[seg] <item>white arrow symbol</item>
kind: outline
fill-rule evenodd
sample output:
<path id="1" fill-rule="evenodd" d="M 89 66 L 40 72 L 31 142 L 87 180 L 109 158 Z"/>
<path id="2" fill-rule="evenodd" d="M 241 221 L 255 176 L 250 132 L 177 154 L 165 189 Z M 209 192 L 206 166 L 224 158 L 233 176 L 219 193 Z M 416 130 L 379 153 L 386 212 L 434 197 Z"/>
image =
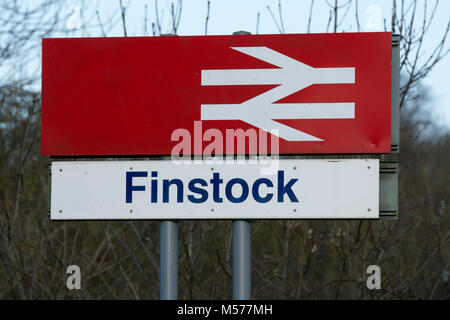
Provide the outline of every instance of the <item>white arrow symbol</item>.
<path id="1" fill-rule="evenodd" d="M 289 141 L 324 141 L 321 139 L 275 121 L 273 119 L 355 119 L 355 107 L 353 102 L 337 103 L 274 103 L 287 96 L 314 84 L 342 84 L 355 82 L 355 68 L 314 68 L 266 47 L 232 47 L 236 50 L 279 67 L 270 69 L 239 69 L 217 70 L 201 70 L 201 82 L 202 86 L 235 85 L 264 85 L 277 84 L 280 85 L 240 104 L 201 104 L 201 120 L 241 120 L 261 129 L 268 131 L 277 129 L 271 133 L 278 132 L 279 137 Z"/>

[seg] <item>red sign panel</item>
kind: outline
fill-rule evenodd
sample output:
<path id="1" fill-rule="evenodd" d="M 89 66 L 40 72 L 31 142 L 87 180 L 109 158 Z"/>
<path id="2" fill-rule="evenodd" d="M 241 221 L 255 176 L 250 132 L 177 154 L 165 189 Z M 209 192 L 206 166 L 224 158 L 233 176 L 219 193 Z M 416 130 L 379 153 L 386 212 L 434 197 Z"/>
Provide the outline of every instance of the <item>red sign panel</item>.
<path id="1" fill-rule="evenodd" d="M 192 147 L 196 139 L 207 140 L 202 134 L 211 129 L 225 137 L 228 129 L 263 130 L 278 138 L 280 154 L 390 153 L 391 49 L 391 32 L 374 33 L 259 35 L 211 36 L 179 36 L 157 37 L 43 39 L 42 92 L 42 155 L 58 156 L 145 155 L 169 155 L 179 142 L 171 136 L 178 129 L 186 129 L 192 136 Z M 204 142 L 201 148 L 191 147 L 192 153 L 200 153 L 209 142 Z"/>

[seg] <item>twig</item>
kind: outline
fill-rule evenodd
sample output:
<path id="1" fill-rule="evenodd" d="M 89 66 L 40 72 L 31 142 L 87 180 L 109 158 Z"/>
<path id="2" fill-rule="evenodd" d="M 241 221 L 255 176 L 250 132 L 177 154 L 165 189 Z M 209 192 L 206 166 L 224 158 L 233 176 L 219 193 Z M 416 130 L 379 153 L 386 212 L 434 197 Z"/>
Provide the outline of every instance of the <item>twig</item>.
<path id="1" fill-rule="evenodd" d="M 96 13 L 98 22 L 101 29 L 102 35 L 104 37 L 106 37 L 106 33 L 105 33 L 102 23 L 100 19 L 99 11 L 97 9 Z"/>
<path id="2" fill-rule="evenodd" d="M 144 17 L 144 33 L 143 31 L 144 36 L 148 36 L 147 19 L 147 4 L 145 4 Z"/>
<path id="3" fill-rule="evenodd" d="M 258 11 L 257 15 L 256 30 L 256 34 L 259 34 L 259 26 L 260 18 L 260 14 Z"/>
<path id="4" fill-rule="evenodd" d="M 180 21 L 182 8 L 182 0 L 179 0 L 176 9 L 175 9 L 173 1 L 171 4 L 171 8 L 172 24 L 172 33 L 176 35 Z"/>
<path id="5" fill-rule="evenodd" d="M 343 6 L 341 6 L 346 8 L 346 9 L 343 16 L 342 17 L 340 22 L 338 22 L 337 27 L 339 27 L 344 21 L 348 13 L 351 6 L 351 0 L 350 0 Z"/>
<path id="6" fill-rule="evenodd" d="M 314 0 L 311 0 L 311 2 L 309 14 L 307 29 L 307 33 L 310 33 L 311 31 L 310 29 L 312 17 L 313 8 Z"/>
<path id="7" fill-rule="evenodd" d="M 332 11 L 330 10 L 329 18 L 327 23 L 326 32 L 328 33 L 329 28 L 332 18 Z"/>
<path id="8" fill-rule="evenodd" d="M 266 6 L 266 7 L 268 10 L 277 28 L 279 33 L 282 33 L 282 31 L 274 15 L 273 16 L 273 12 L 271 10 L 269 5 Z"/>
<path id="9" fill-rule="evenodd" d="M 122 0 L 119 0 L 121 12 L 122 25 L 123 27 L 124 36 L 127 37 L 127 31 L 126 27 L 125 12 L 126 8 L 124 6 L 123 8 Z"/>
<path id="10" fill-rule="evenodd" d="M 358 0 L 355 0 L 355 17 L 357 29 L 358 32 L 360 32 L 360 24 L 359 20 L 358 7 Z"/>
<path id="11" fill-rule="evenodd" d="M 207 11 L 205 21 L 205 35 L 209 34 L 208 33 L 208 25 L 210 14 L 210 0 L 208 0 L 207 3 Z"/>
<path id="12" fill-rule="evenodd" d="M 282 14 L 282 9 L 281 0 L 279 0 L 278 6 L 279 12 L 279 16 L 282 33 L 284 34 L 285 32 L 284 24 Z"/>
<path id="13" fill-rule="evenodd" d="M 161 35 L 161 24 L 159 20 L 158 2 L 158 1 L 159 0 L 155 0 L 155 7 L 156 21 L 156 25 L 158 32 L 159 35 Z M 153 32 L 155 36 L 155 31 L 153 31 Z M 154 27 L 154 24 L 151 25 Z M 153 28 L 154 30 L 156 29 L 154 28 Z"/>
<path id="14" fill-rule="evenodd" d="M 337 31 L 337 22 L 338 6 L 338 0 L 335 0 L 334 9 L 333 7 L 334 13 L 334 33 L 338 32 Z"/>
<path id="15" fill-rule="evenodd" d="M 394 35 L 396 31 L 395 27 L 396 25 L 396 10 L 397 12 L 396 5 L 396 0 L 393 0 L 392 12 L 391 17 L 391 30 Z"/>

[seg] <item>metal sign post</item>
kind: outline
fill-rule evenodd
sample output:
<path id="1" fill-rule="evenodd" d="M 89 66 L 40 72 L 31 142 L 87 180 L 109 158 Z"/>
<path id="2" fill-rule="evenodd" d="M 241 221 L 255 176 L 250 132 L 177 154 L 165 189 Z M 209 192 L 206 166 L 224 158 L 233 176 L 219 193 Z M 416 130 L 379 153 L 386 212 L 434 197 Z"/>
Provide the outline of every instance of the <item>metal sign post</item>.
<path id="1" fill-rule="evenodd" d="M 161 221 L 160 224 L 160 300 L 178 300 L 178 221 Z M 161 36 L 176 36 L 173 34 L 164 34 Z M 170 158 L 166 158 L 166 160 L 170 160 Z"/>
<path id="2" fill-rule="evenodd" d="M 251 299 L 251 222 L 249 221 L 238 220 L 233 222 L 232 245 L 232 298 L 235 300 L 247 300 Z"/>
<path id="3" fill-rule="evenodd" d="M 178 222 L 172 220 L 160 221 L 160 300 L 178 300 Z M 171 157 L 162 157 L 162 160 L 169 161 Z"/>
<path id="4" fill-rule="evenodd" d="M 178 297 L 178 222 L 174 221 L 161 221 L 160 226 L 160 300 L 176 300 Z"/>
<path id="5" fill-rule="evenodd" d="M 251 221 L 238 220 L 233 222 L 232 241 L 232 299 L 237 300 L 247 300 L 251 299 Z M 246 31 L 238 31 L 233 33 L 233 35 L 248 35 L 252 33 Z"/>

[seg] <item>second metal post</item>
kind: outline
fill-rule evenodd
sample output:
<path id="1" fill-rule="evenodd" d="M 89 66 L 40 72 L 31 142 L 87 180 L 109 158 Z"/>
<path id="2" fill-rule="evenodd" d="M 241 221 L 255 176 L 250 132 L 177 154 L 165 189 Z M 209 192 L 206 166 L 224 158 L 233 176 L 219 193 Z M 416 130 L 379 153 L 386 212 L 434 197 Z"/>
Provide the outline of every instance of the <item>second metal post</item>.
<path id="1" fill-rule="evenodd" d="M 232 242 L 232 298 L 235 300 L 247 300 L 251 299 L 251 223 L 248 221 L 239 220 L 233 221 Z"/>
<path id="2" fill-rule="evenodd" d="M 161 221 L 160 226 L 160 300 L 176 300 L 178 297 L 178 223 L 174 221 Z"/>

